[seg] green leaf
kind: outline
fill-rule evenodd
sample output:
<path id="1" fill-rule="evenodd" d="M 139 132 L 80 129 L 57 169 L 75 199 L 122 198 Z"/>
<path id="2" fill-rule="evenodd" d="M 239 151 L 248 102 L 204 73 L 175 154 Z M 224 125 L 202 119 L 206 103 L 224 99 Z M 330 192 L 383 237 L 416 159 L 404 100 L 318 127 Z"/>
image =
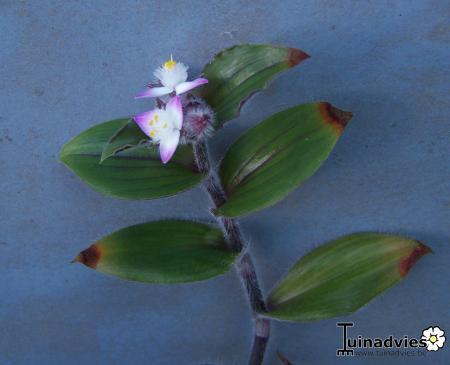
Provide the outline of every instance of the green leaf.
<path id="1" fill-rule="evenodd" d="M 342 111 L 325 102 L 319 102 L 297 106 L 275 114 L 247 132 L 236 141 L 227 152 L 221 164 L 219 173 L 229 200 L 215 211 L 217 215 L 235 217 L 265 208 L 280 200 L 313 174 L 327 158 L 353 114 Z"/>
<path id="2" fill-rule="evenodd" d="M 221 230 L 208 225 L 187 221 L 164 220 L 131 226 L 115 232 L 97 241 L 87 249 L 81 252 L 74 261 L 81 262 L 87 266 L 103 273 L 119 277 L 123 279 L 151 283 L 182 283 L 208 279 L 224 273 L 231 267 L 237 255 L 228 250 Z"/>
<path id="3" fill-rule="evenodd" d="M 103 123 L 90 128 L 73 139 L 64 146 L 60 155 L 60 160 L 84 181 L 97 191 L 104 194 L 127 199 L 152 199 L 172 195 L 188 189 L 199 183 L 204 176 L 197 171 L 193 151 L 190 145 L 180 146 L 171 161 L 165 165 L 160 161 L 159 153 L 156 146 L 140 146 L 122 151 L 100 163 L 101 156 L 107 143 L 116 132 L 127 124 L 130 119 L 119 119 Z"/>
<path id="4" fill-rule="evenodd" d="M 146 136 L 132 119 L 128 119 L 126 124 L 119 128 L 111 137 L 105 145 L 101 156 L 100 163 L 119 152 L 130 148 L 135 147 L 144 142 L 148 141 L 148 137 Z"/>
<path id="5" fill-rule="evenodd" d="M 278 319 L 298 321 L 310 321 L 345 315 L 355 311 L 364 305 L 377 295 L 400 281 L 421 256 L 431 251 L 428 247 L 416 240 L 399 236 L 374 233 L 359 233 L 343 237 L 312 251 L 295 264 L 284 279 L 274 290 L 268 298 L 268 316 Z"/>
<path id="6" fill-rule="evenodd" d="M 237 116 L 243 104 L 252 94 L 265 88 L 269 81 L 280 72 L 288 69 L 298 64 L 310 56 L 298 49 L 268 45 L 243 44 L 229 48 L 221 52 L 204 68 L 203 74 L 210 82 L 200 91 L 201 95 L 215 111 L 217 120 L 217 128 L 221 127 L 225 122 Z"/>

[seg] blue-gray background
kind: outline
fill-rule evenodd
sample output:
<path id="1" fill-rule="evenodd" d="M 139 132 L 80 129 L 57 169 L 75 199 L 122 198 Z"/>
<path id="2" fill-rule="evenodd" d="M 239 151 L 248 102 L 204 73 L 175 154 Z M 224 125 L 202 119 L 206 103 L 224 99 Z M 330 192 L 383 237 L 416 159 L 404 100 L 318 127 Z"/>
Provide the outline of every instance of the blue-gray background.
<path id="1" fill-rule="evenodd" d="M 240 220 L 255 257 L 263 288 L 266 293 L 298 258 L 320 244 L 344 234 L 367 229 L 416 236 L 436 252 L 423 258 L 404 281 L 346 319 L 357 323 L 355 332 L 367 336 L 419 336 L 423 328 L 436 324 L 450 332 L 449 305 L 450 174 L 449 79 L 449 2 L 444 0 L 310 1 L 16 1 L 0 0 L 0 139 L 1 203 L 0 240 L 0 364 L 201 364 L 245 364 L 252 337 L 252 320 L 235 271 L 207 282 L 166 287 L 121 281 L 69 263 L 75 254 L 93 241 L 118 228 L 163 217 L 208 218 L 209 201 L 200 187 L 168 199 L 135 202 L 117 200 L 94 193 L 58 161 L 58 152 L 65 142 L 95 123 L 148 110 L 152 102 L 132 99 L 152 77 L 152 71 L 171 54 L 191 66 L 193 77 L 217 51 L 240 42 L 274 43 L 302 48 L 313 57 L 274 81 L 269 88 L 246 104 L 239 119 L 232 121 L 211 142 L 215 159 L 245 130 L 274 112 L 301 102 L 325 100 L 356 114 L 328 161 L 319 172 L 280 204 Z M 335 351 L 341 340 L 334 320 L 306 324 L 274 323 L 266 364 L 276 364 L 275 351 L 282 350 L 294 364 L 362 364 L 385 363 L 449 364 L 449 348 L 418 358 L 335 359 Z"/>

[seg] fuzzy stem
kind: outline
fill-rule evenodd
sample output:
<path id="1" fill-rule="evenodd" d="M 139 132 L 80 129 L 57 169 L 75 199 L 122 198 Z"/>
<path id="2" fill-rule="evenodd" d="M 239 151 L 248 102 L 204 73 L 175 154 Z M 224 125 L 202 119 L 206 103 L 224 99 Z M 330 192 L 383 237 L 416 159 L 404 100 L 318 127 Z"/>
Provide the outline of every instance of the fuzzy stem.
<path id="1" fill-rule="evenodd" d="M 245 252 L 238 260 L 236 264 L 236 269 L 245 288 L 255 322 L 255 329 L 254 340 L 249 360 L 248 365 L 262 365 L 265 351 L 270 334 L 270 320 L 260 317 L 258 313 L 265 312 L 266 307 L 259 284 L 252 258 L 249 252 Z M 211 168 L 207 146 L 204 141 L 198 141 L 194 146 L 196 161 L 199 172 L 207 174 L 203 184 L 216 208 L 222 205 L 226 202 L 227 198 L 215 171 Z M 227 239 L 230 249 L 240 254 L 245 247 L 242 233 L 238 224 L 234 219 L 230 218 L 215 216 L 216 220 L 220 223 Z"/>

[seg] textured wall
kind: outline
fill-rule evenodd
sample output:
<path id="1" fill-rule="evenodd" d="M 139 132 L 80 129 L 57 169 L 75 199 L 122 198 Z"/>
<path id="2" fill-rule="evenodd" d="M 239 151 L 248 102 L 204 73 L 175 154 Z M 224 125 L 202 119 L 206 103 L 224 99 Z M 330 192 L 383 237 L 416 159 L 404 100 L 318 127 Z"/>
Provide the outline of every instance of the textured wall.
<path id="1" fill-rule="evenodd" d="M 449 2 L 444 0 L 310 1 L 118 1 L 26 1 L 0 0 L 0 172 L 1 210 L 0 233 L 0 364 L 118 364 L 187 365 L 209 362 L 217 364 L 244 364 L 250 346 L 252 327 L 247 304 L 234 271 L 208 282 L 167 287 L 124 282 L 69 263 L 75 254 L 93 241 L 117 228 L 162 217 L 208 218 L 208 200 L 200 187 L 172 198 L 143 202 L 119 201 L 95 193 L 58 162 L 58 152 L 65 142 L 94 123 L 147 110 L 151 102 L 132 98 L 151 78 L 152 70 L 172 53 L 190 65 L 194 75 L 217 51 L 240 42 L 276 43 L 302 48 L 313 57 L 273 82 L 269 88 L 246 104 L 240 118 L 231 122 L 211 141 L 215 158 L 242 132 L 277 110 L 306 101 L 327 100 L 356 114 L 330 158 L 317 174 L 280 204 L 240 220 L 255 256 L 264 291 L 268 291 L 296 259 L 320 244 L 344 234 L 364 230 L 385 231 L 414 236 L 432 247 L 436 254 L 425 257 L 403 282 L 345 320 L 355 321 L 359 332 L 366 336 L 419 336 L 423 327 L 438 325 L 450 332 L 449 305 L 450 172 L 449 79 Z M 380 363 L 449 364 L 450 346 L 423 358 L 336 359 L 335 352 L 341 341 L 334 319 L 305 325 L 275 323 L 266 362 L 274 365 L 276 349 L 284 351 L 295 364 L 365 364 Z"/>

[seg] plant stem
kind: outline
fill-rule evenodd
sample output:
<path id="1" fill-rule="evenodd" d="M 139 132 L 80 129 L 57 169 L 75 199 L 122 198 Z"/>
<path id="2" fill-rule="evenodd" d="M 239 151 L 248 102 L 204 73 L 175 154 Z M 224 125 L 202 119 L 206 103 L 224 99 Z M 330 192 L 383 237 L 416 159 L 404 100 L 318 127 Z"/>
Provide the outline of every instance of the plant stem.
<path id="1" fill-rule="evenodd" d="M 255 323 L 254 339 L 248 365 L 262 365 L 265 351 L 270 334 L 270 321 L 259 316 L 259 313 L 266 312 L 266 307 L 259 284 L 252 258 L 248 251 L 239 257 L 236 265 L 236 269 L 245 288 L 254 319 Z M 203 184 L 216 208 L 226 203 L 227 197 L 215 172 L 211 167 L 207 146 L 204 141 L 199 141 L 193 145 L 198 169 L 202 173 L 207 174 Z M 230 249 L 240 254 L 246 246 L 238 223 L 232 218 L 214 216 L 222 227 L 227 239 Z"/>

